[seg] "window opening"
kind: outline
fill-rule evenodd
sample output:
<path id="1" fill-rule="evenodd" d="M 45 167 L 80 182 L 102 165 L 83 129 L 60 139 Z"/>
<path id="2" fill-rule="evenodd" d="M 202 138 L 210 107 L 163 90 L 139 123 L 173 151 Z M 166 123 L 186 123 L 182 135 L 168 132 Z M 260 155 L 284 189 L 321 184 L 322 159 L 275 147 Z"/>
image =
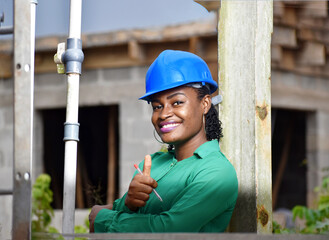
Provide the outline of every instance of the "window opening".
<path id="1" fill-rule="evenodd" d="M 274 109 L 276 118 L 272 123 L 275 123 L 272 140 L 272 167 L 273 201 L 273 210 L 281 208 L 291 209 L 296 205 L 306 205 L 307 182 L 306 173 L 306 112 L 300 111 L 278 109 Z"/>
<path id="2" fill-rule="evenodd" d="M 83 107 L 79 109 L 79 119 L 80 127 L 77 157 L 76 208 L 89 208 L 96 204 L 105 204 L 113 200 L 118 197 L 118 106 L 97 107 Z M 63 205 L 63 192 L 64 158 L 63 125 L 65 121 L 66 109 L 51 109 L 42 111 L 44 130 L 44 169 L 52 178 L 51 188 L 53 191 L 53 207 L 56 209 L 62 209 Z"/>

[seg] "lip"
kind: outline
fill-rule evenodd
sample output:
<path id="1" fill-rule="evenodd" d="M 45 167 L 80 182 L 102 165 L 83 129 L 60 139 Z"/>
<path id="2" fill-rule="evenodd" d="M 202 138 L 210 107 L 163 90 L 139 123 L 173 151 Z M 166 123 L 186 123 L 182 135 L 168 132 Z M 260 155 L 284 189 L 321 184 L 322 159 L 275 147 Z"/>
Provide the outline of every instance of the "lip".
<path id="1" fill-rule="evenodd" d="M 163 133 L 167 133 L 175 129 L 180 126 L 180 123 L 174 122 L 163 122 L 159 124 L 160 126 L 160 131 Z"/>

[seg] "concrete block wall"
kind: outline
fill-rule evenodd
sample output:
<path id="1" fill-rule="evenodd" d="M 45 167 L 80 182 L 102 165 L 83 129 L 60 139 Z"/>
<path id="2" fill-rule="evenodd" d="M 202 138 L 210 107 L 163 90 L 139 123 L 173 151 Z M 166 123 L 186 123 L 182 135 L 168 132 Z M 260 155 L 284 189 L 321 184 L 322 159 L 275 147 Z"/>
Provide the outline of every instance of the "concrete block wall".
<path id="1" fill-rule="evenodd" d="M 308 114 L 307 123 L 307 182 L 307 204 L 314 207 L 316 198 L 316 193 L 314 192 L 314 188 L 320 185 L 323 177 L 329 175 L 329 112 L 325 111 L 316 111 Z"/>
<path id="2" fill-rule="evenodd" d="M 0 190 L 11 190 L 13 187 L 13 123 L 13 83 L 12 79 L 0 79 Z M 0 239 L 11 239 L 12 213 L 12 195 L 0 195 Z"/>

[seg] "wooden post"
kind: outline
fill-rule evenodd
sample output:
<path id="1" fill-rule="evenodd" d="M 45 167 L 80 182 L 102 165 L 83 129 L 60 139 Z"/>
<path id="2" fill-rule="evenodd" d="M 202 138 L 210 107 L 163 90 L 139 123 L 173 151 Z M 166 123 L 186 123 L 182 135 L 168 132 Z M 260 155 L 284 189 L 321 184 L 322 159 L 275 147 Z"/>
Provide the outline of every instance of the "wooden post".
<path id="1" fill-rule="evenodd" d="M 239 181 L 239 195 L 236 207 L 230 226 L 230 231 L 243 232 L 272 233 L 272 203 L 271 160 L 271 80 L 270 76 L 271 66 L 271 37 L 273 29 L 273 4 L 272 0 L 262 1 L 234 1 L 222 0 L 219 12 L 218 41 L 219 73 L 219 88 L 224 100 L 219 109 L 220 118 L 223 123 L 223 131 L 224 137 L 221 143 L 221 149 L 236 168 Z"/>
<path id="2" fill-rule="evenodd" d="M 108 177 L 107 198 L 107 204 L 112 204 L 114 201 L 116 197 L 116 180 L 117 172 L 116 168 L 117 162 L 117 141 L 116 137 L 117 133 L 117 122 L 118 114 L 117 110 L 115 106 L 111 106 L 109 110 L 109 121 L 108 128 L 109 126 L 108 135 Z"/>

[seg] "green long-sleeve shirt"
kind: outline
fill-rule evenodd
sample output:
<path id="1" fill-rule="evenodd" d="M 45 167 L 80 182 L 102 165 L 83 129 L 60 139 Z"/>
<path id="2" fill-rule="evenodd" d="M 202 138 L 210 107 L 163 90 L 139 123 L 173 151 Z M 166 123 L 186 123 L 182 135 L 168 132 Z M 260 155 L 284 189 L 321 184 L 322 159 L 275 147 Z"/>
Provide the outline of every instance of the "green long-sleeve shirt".
<path id="1" fill-rule="evenodd" d="M 113 210 L 103 209 L 97 214 L 94 224 L 95 232 L 223 232 L 226 228 L 229 222 L 236 202 L 238 190 L 238 184 L 235 169 L 220 151 L 218 141 L 214 140 L 205 143 L 198 148 L 194 153 L 194 155 L 181 161 L 177 161 L 174 156 L 174 152 L 162 153 L 164 152 L 158 152 L 152 155 L 152 160 L 151 177 L 155 179 L 158 183 L 156 190 L 162 198 L 162 203 L 152 192 L 146 205 L 135 212 L 130 211 L 124 204 L 126 195 L 114 202 Z M 142 169 L 143 161 L 138 165 Z"/>

